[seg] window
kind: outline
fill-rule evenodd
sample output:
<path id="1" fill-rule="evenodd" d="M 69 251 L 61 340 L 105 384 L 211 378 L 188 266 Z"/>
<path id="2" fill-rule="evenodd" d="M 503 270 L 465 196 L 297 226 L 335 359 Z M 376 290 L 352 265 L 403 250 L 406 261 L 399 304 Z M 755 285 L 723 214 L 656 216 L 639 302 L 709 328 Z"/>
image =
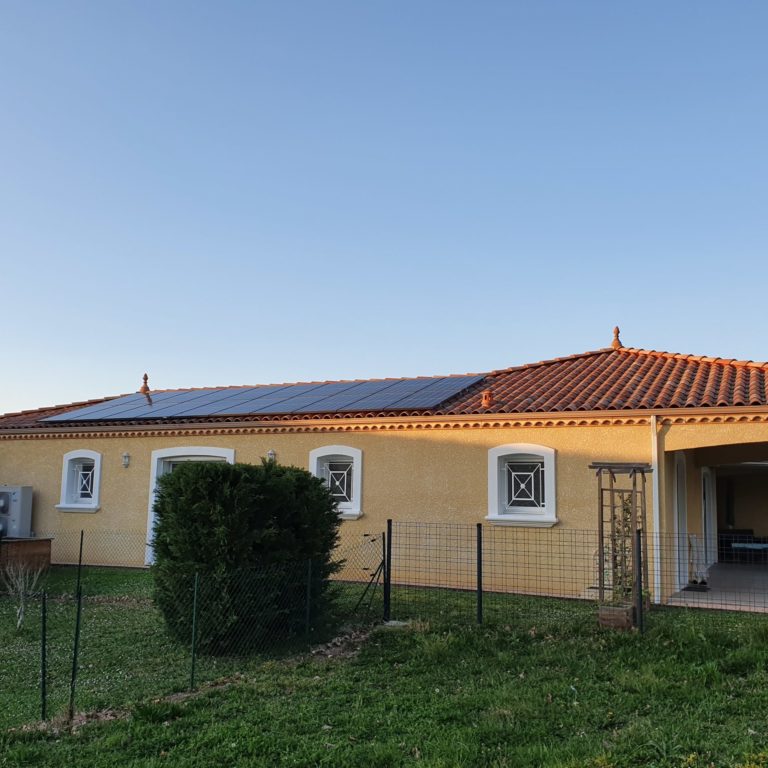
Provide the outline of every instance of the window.
<path id="1" fill-rule="evenodd" d="M 310 472 L 325 481 L 337 502 L 340 515 L 345 519 L 356 519 L 362 515 L 361 506 L 362 452 L 358 449 L 346 446 L 332 445 L 312 450 L 310 454 Z"/>
<path id="2" fill-rule="evenodd" d="M 156 473 L 156 478 L 162 475 L 171 473 L 182 464 L 190 462 L 222 462 L 226 461 L 226 457 L 212 456 L 174 456 L 173 458 L 167 459 L 162 462 L 160 468 L 160 472 Z"/>
<path id="3" fill-rule="evenodd" d="M 155 490 L 158 477 L 173 471 L 181 462 L 200 461 L 220 461 L 234 463 L 235 457 L 235 449 L 199 446 L 185 446 L 153 450 L 151 456 L 151 462 L 148 506 L 147 541 L 145 556 L 145 564 L 151 564 L 154 558 L 152 543 L 154 527 L 154 512 Z"/>
<path id="4" fill-rule="evenodd" d="M 61 511 L 76 512 L 94 512 L 99 510 L 99 503 L 101 462 L 101 454 L 94 451 L 82 449 L 75 451 L 68 452 L 63 459 L 60 503 L 55 507 Z"/>
<path id="5" fill-rule="evenodd" d="M 506 489 L 505 508 L 512 511 L 517 507 L 528 507 L 534 509 L 540 509 L 545 508 L 544 465 L 543 460 L 520 458 L 514 458 L 505 461 L 506 477 Z"/>
<path id="6" fill-rule="evenodd" d="M 340 457 L 335 461 L 323 462 L 321 472 L 330 489 L 331 493 L 338 503 L 351 503 L 353 496 L 353 481 L 352 477 L 353 469 L 353 461 Z"/>
<path id="7" fill-rule="evenodd" d="M 488 458 L 488 521 L 512 525 L 551 526 L 557 523 L 555 487 L 555 450 L 543 446 L 528 444 L 509 444 L 490 449 Z"/>

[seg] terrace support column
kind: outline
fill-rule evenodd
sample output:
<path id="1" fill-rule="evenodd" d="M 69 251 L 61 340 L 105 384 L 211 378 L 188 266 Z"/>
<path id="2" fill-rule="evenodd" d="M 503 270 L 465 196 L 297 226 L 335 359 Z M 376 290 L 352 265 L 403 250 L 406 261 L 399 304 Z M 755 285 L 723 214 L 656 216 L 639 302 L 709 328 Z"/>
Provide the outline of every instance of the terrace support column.
<path id="1" fill-rule="evenodd" d="M 660 548 L 661 544 L 660 535 L 660 483 L 659 460 L 659 437 L 657 417 L 654 413 L 650 420 L 651 433 L 652 499 L 653 539 L 654 544 L 653 563 L 653 602 L 657 604 L 661 603 L 661 557 Z M 644 557 L 648 557 L 647 551 Z"/>

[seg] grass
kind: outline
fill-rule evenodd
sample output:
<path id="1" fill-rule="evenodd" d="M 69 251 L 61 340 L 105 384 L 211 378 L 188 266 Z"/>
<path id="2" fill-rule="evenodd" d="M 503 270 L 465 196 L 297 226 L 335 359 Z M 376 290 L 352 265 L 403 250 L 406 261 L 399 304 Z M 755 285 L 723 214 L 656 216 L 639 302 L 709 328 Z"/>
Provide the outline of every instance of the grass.
<path id="1" fill-rule="evenodd" d="M 166 636 L 162 619 L 150 604 L 151 578 L 149 573 L 124 569 L 87 569 L 83 573 L 84 602 L 77 706 L 91 708 L 113 706 L 181 685 L 184 650 L 170 644 Z M 0 601 L 0 643 L 13 664 L 0 665 L 0 726 L 11 726 L 40 717 L 40 691 L 41 604 L 39 598 L 30 602 L 22 629 L 15 632 L 15 606 L 9 599 Z M 76 570 L 71 568 L 53 568 L 42 586 L 48 593 L 47 619 L 48 711 L 54 715 L 63 712 L 68 704 L 76 608 L 73 595 L 76 590 Z"/>
<path id="2" fill-rule="evenodd" d="M 190 686 L 191 666 L 191 648 L 173 641 L 168 635 L 162 616 L 152 603 L 152 577 L 149 571 L 91 567 L 83 569 L 81 583 L 84 595 L 75 703 L 77 710 L 86 711 L 130 706 L 144 699 L 184 690 Z M 40 599 L 31 600 L 21 632 L 15 632 L 15 603 L 3 597 L 0 601 L 0 645 L 10 663 L 0 664 L 0 729 L 17 726 L 39 718 L 41 711 L 40 675 L 41 623 Z M 60 715 L 68 709 L 76 612 L 76 568 L 56 567 L 49 571 L 41 588 L 48 592 L 47 643 L 47 705 L 49 718 Z M 298 637 L 270 654 L 255 655 L 248 658 L 197 656 L 195 680 L 199 683 L 258 669 L 265 659 L 308 650 L 308 643 L 326 640 L 329 628 L 317 626 L 309 637 Z M 347 601 L 360 592 L 357 586 L 346 595 Z"/>
<path id="3" fill-rule="evenodd" d="M 129 709 L 125 718 L 80 727 L 76 732 L 6 730 L 0 737 L 0 766 L 178 766 L 186 768 L 216 764 L 231 766 L 511 766 L 695 768 L 768 766 L 768 620 L 761 615 L 721 614 L 673 609 L 653 611 L 646 635 L 597 629 L 589 604 L 492 598 L 487 605 L 487 624 L 478 628 L 465 620 L 474 607 L 471 595 L 447 595 L 423 590 L 394 593 L 394 616 L 421 614 L 423 618 L 404 629 L 378 628 L 354 657 L 327 658 L 322 653 L 281 660 L 255 660 L 205 671 L 209 679 L 238 670 L 242 675 L 229 687 L 173 699 L 159 698 L 159 688 L 183 688 L 183 658 L 171 657 L 160 627 L 156 635 L 119 616 L 125 607 L 94 616 L 91 644 L 106 634 L 116 658 L 108 674 L 82 672 L 83 698 L 78 708 L 93 708 L 116 697 Z M 0 693 L 15 676 L 0 669 Z M 116 575 L 99 575 L 107 588 Z M 145 677 L 138 667 L 149 666 Z"/>
<path id="4" fill-rule="evenodd" d="M 149 570 L 125 568 L 113 568 L 84 566 L 81 573 L 81 586 L 86 596 L 114 596 L 150 599 L 152 591 L 152 576 Z M 77 585 L 77 568 L 73 566 L 55 566 L 47 571 L 44 581 L 38 589 L 47 591 L 50 596 L 74 596 Z"/>

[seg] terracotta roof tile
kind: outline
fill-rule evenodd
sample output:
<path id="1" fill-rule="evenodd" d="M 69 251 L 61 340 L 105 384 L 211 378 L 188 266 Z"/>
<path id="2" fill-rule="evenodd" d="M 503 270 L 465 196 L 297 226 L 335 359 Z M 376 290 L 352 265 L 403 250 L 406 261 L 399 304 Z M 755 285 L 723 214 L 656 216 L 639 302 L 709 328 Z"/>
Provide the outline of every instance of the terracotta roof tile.
<path id="1" fill-rule="evenodd" d="M 469 392 L 443 404 L 438 413 L 444 414 L 548 412 L 721 407 L 768 406 L 768 364 L 619 347 L 600 350 L 493 372 Z M 492 389 L 493 407 L 486 409 L 480 407 L 480 389 Z"/>
<path id="2" fill-rule="evenodd" d="M 166 421 L 204 421 L 208 422 L 348 418 L 364 416 L 421 415 L 449 415 L 495 413 L 531 413 L 649 409 L 768 406 L 768 363 L 695 356 L 623 347 L 599 350 L 490 372 L 468 389 L 443 403 L 436 409 L 424 410 L 324 414 L 261 414 L 242 416 L 172 419 Z M 59 427 L 64 425 L 41 422 L 44 418 L 113 399 L 109 397 L 100 399 L 0 416 L 0 429 L 33 429 Z M 482 408 L 482 392 L 489 389 L 493 392 L 491 407 Z M 141 424 L 147 420 L 129 423 Z"/>

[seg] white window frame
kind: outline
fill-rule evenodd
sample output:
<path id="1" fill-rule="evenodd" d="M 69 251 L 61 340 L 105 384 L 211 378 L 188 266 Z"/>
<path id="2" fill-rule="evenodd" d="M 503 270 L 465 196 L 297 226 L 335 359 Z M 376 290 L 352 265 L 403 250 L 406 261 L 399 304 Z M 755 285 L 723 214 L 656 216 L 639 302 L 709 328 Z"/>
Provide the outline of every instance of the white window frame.
<path id="1" fill-rule="evenodd" d="M 550 527 L 557 524 L 556 499 L 555 450 L 542 445 L 520 443 L 501 445 L 488 450 L 488 512 L 486 520 L 495 524 L 538 527 Z M 511 460 L 527 460 L 543 462 L 544 482 L 544 507 L 507 506 L 507 463 Z"/>
<path id="2" fill-rule="evenodd" d="M 145 553 L 145 564 L 150 565 L 154 560 L 154 555 L 152 542 L 154 526 L 154 506 L 156 498 L 156 487 L 158 478 L 165 474 L 166 465 L 172 461 L 198 461 L 223 460 L 230 464 L 235 462 L 235 449 L 201 446 L 181 446 L 154 450 L 151 455 L 150 476 L 147 522 L 147 543 Z"/>
<path id="3" fill-rule="evenodd" d="M 309 470 L 315 477 L 323 477 L 322 467 L 335 458 L 343 458 L 352 462 L 352 497 L 350 502 L 338 502 L 339 515 L 343 519 L 348 520 L 359 519 L 362 515 L 362 450 L 342 445 L 328 445 L 311 450 L 309 456 Z"/>
<path id="4" fill-rule="evenodd" d="M 86 449 L 78 449 L 66 453 L 63 458 L 61 484 L 60 501 L 55 508 L 63 512 L 79 512 L 94 513 L 100 509 L 100 489 L 102 457 L 100 453 Z M 77 492 L 77 485 L 76 468 L 81 460 L 93 461 L 93 470 L 91 496 L 88 500 L 81 500 Z"/>

